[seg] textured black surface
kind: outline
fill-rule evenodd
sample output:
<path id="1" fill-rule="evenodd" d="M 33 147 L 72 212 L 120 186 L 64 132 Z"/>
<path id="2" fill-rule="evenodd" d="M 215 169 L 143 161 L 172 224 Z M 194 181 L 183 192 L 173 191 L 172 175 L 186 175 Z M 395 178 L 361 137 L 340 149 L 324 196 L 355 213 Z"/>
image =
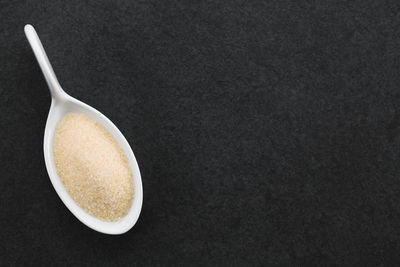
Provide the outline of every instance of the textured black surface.
<path id="1" fill-rule="evenodd" d="M 398 1 L 346 1 L 326 3 L 319 1 L 192 1 L 68 1 L 0 1 L 0 265 L 81 265 L 188 266 L 192 265 L 251 266 L 398 265 L 400 245 L 400 18 Z M 50 101 L 46 84 L 23 33 L 23 25 L 29 22 L 36 27 L 60 81 L 68 93 L 100 110 L 118 126 L 131 144 L 141 168 L 144 188 L 144 205 L 138 224 L 124 236 L 101 235 L 81 224 L 64 206 L 53 189 L 47 175 L 42 154 L 43 131 Z"/>

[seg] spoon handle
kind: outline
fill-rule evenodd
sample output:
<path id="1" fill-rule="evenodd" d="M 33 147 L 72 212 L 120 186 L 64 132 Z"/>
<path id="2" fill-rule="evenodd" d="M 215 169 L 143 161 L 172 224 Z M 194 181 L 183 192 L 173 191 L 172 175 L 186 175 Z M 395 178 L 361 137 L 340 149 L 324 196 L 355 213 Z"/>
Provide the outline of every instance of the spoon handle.
<path id="1" fill-rule="evenodd" d="M 54 99 L 59 99 L 66 94 L 61 87 L 56 76 L 47 56 L 42 44 L 33 26 L 29 24 L 24 27 L 25 34 L 35 55 L 49 88 L 51 94 Z"/>

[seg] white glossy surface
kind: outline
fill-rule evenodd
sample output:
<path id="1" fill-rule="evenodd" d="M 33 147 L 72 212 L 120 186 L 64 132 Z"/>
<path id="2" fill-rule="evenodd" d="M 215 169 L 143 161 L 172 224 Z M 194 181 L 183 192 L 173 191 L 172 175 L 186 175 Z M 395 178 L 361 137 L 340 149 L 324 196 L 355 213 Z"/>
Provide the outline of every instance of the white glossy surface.
<path id="1" fill-rule="evenodd" d="M 46 166 L 49 176 L 54 188 L 63 202 L 72 213 L 83 223 L 89 227 L 97 231 L 108 234 L 121 234 L 126 232 L 134 226 L 140 214 L 143 198 L 143 192 L 140 171 L 135 157 L 129 144 L 117 127 L 106 117 L 98 111 L 84 103 L 70 96 L 64 92 L 59 84 L 38 36 L 34 28 L 29 24 L 24 27 L 26 35 L 44 75 L 52 96 L 52 101 L 45 129 L 44 140 L 44 155 Z M 131 208 L 127 215 L 118 221 L 114 222 L 106 222 L 90 215 L 77 205 L 67 192 L 57 173 L 53 153 L 53 140 L 56 126 L 63 116 L 69 112 L 81 113 L 88 116 L 100 124 L 112 135 L 123 150 L 126 155 L 134 177 L 135 194 Z"/>

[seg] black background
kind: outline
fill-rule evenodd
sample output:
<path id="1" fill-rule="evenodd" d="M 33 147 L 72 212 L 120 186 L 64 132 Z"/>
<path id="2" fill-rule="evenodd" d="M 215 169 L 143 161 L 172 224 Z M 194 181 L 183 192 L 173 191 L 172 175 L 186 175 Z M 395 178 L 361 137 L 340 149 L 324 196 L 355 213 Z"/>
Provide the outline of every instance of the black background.
<path id="1" fill-rule="evenodd" d="M 398 1 L 296 1 L 136 1 L 6 1 L 0 0 L 0 265 L 87 265 L 188 266 L 192 265 L 231 266 L 291 265 L 296 266 L 351 265 L 366 266 L 399 264 L 400 234 L 400 18 Z M 144 203 L 141 217 L 133 229 L 121 236 L 110 236 L 98 233 L 84 226 L 68 211 L 55 192 L 48 178 L 44 163 L 42 146 L 45 123 L 50 103 L 48 89 L 23 32 L 26 22 L 35 25 L 64 90 L 101 111 L 117 125 L 131 144 L 141 169 L 144 189 Z"/>

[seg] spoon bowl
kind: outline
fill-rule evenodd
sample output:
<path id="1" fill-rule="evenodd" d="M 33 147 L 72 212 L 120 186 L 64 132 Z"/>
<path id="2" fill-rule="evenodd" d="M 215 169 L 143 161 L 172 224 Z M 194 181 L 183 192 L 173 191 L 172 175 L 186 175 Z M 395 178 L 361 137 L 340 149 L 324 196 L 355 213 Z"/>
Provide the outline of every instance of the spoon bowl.
<path id="1" fill-rule="evenodd" d="M 83 223 L 94 230 L 107 234 L 121 234 L 126 232 L 134 226 L 140 214 L 143 198 L 143 192 L 140 171 L 136 159 L 128 142 L 116 126 L 104 115 L 92 107 L 68 95 L 60 86 L 52 68 L 39 38 L 33 26 L 27 24 L 24 29 L 26 36 L 30 44 L 43 73 L 50 90 L 52 98 L 50 109 L 46 124 L 43 145 L 45 162 L 49 177 L 55 190 L 63 202 L 72 213 Z M 119 220 L 114 222 L 107 222 L 99 219 L 89 214 L 78 205 L 69 195 L 57 173 L 54 157 L 53 148 L 53 141 L 56 128 L 59 122 L 67 113 L 79 113 L 87 116 L 97 122 L 112 135 L 127 157 L 133 176 L 133 182 L 135 190 L 131 208 L 125 216 Z"/>

